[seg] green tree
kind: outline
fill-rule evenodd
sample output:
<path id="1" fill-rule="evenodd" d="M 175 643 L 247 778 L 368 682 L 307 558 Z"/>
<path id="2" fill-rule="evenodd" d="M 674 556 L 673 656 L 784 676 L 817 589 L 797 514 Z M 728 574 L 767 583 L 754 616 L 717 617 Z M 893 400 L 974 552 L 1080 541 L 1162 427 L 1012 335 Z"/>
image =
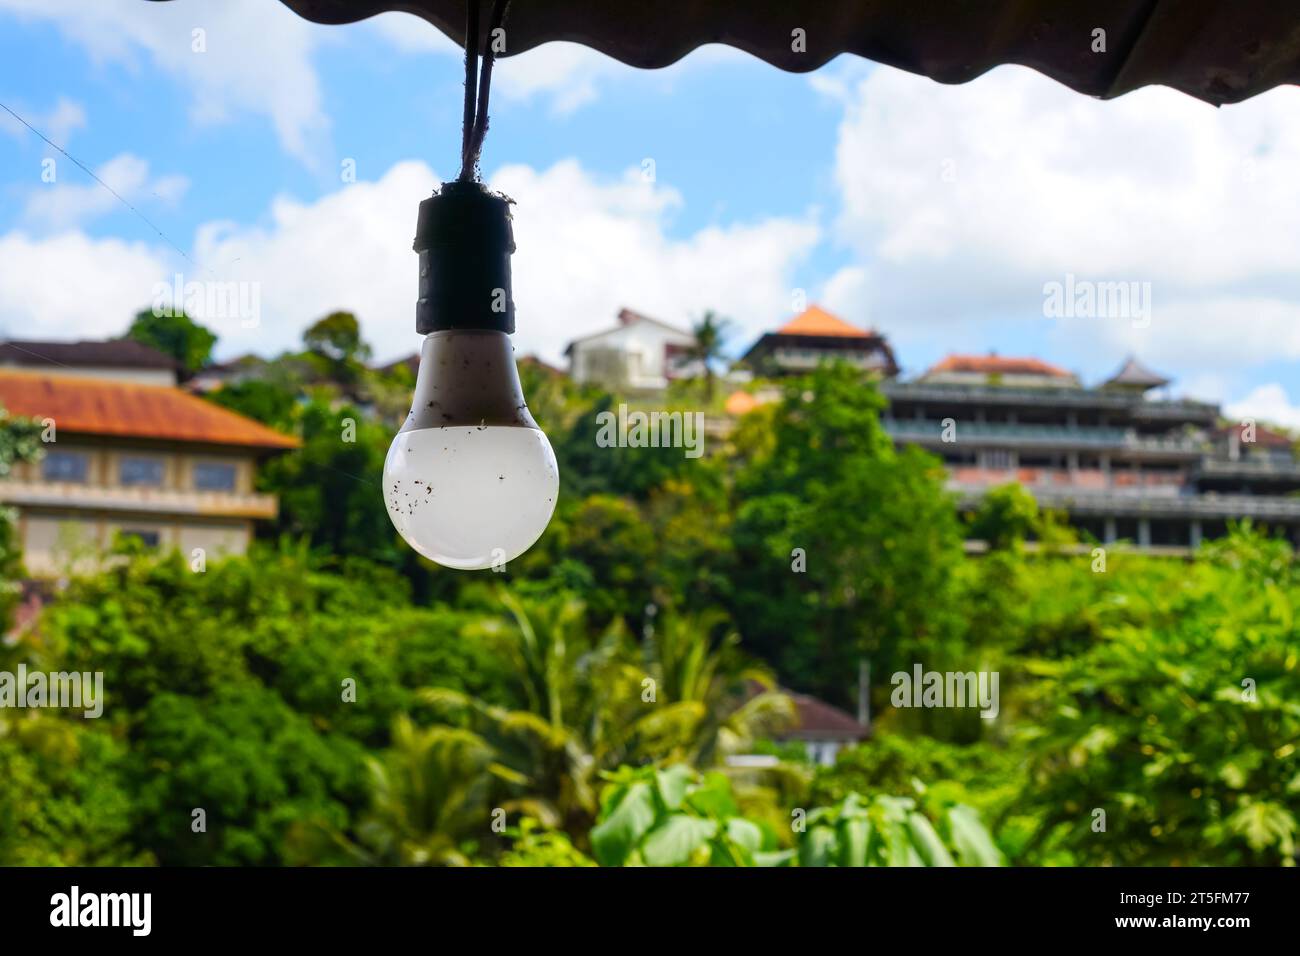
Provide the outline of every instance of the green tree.
<path id="1" fill-rule="evenodd" d="M 167 310 L 159 311 L 143 310 L 136 315 L 125 337 L 152 347 L 175 359 L 187 373 L 192 374 L 208 364 L 218 337 L 207 328 L 197 323 L 182 311 Z"/>
<path id="2" fill-rule="evenodd" d="M 364 865 L 409 866 L 469 866 L 478 846 L 492 831 L 492 776 L 501 769 L 493 766 L 491 747 L 475 734 L 464 730 L 438 726 L 421 730 L 403 716 L 394 727 L 391 746 L 381 757 L 368 760 L 372 786 L 372 805 L 358 825 L 356 841 L 342 840 L 350 856 Z"/>
<path id="3" fill-rule="evenodd" d="M 212 402 L 281 431 L 288 432 L 295 428 L 298 396 L 294 390 L 282 383 L 259 379 L 249 379 L 227 385 L 206 396 Z"/>
<path id="4" fill-rule="evenodd" d="M 1295 865 L 1300 793 L 1300 715 L 1293 702 L 1300 697 L 1300 662 L 1295 649 L 1295 611 L 1300 588 L 1295 561 L 1286 543 L 1244 531 L 1208 546 L 1194 564 L 1170 567 L 1153 558 L 1137 558 L 1106 574 L 1075 571 L 1082 588 L 1096 578 L 1119 577 L 1123 599 L 1104 604 L 1097 639 L 1079 653 L 1055 660 L 1033 659 L 1023 665 L 1037 680 L 1030 690 L 1035 722 L 1029 766 L 1033 781 L 1024 799 L 1041 814 L 1042 824 L 1027 851 L 1030 859 L 1093 865 Z"/>
<path id="5" fill-rule="evenodd" d="M 916 655 L 951 641 L 959 621 L 952 596 L 954 575 L 963 562 L 962 536 L 952 499 L 945 493 L 942 463 L 912 446 L 897 450 L 878 422 L 884 402 L 877 390 L 856 371 L 843 365 L 822 367 L 815 374 L 786 383 L 781 401 L 744 417 L 736 438 L 743 460 L 736 477 L 734 617 L 749 646 L 774 664 L 794 685 L 839 703 L 849 703 L 858 675 L 858 657 L 867 655 L 877 673 L 888 674 Z"/>
<path id="6" fill-rule="evenodd" d="M 331 554 L 366 557 L 397 566 L 409 559 L 406 545 L 401 545 L 389 519 L 382 495 L 383 465 L 392 436 L 389 430 L 348 405 L 336 407 L 322 400 L 314 400 L 300 407 L 297 424 L 303 447 L 266 463 L 259 476 L 259 488 L 279 495 L 280 512 L 271 532 L 308 537 L 313 545 Z"/>

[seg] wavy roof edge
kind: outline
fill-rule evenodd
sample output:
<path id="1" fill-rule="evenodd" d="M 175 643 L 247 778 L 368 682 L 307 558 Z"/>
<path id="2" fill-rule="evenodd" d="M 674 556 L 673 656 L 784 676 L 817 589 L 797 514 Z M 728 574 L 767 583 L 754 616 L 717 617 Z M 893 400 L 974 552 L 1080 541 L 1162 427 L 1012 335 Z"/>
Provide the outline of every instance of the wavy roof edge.
<path id="1" fill-rule="evenodd" d="M 945 4 L 917 4 L 912 0 L 848 0 L 796 10 L 785 0 L 681 0 L 668 16 L 658 0 L 514 0 L 507 16 L 508 57 L 554 40 L 580 43 L 637 68 L 662 68 L 706 44 L 723 44 L 745 51 L 784 71 L 808 73 L 846 52 L 948 83 L 964 83 L 1003 63 L 1027 66 L 1085 94 L 1109 99 L 1148 85 L 1164 85 L 1215 105 L 1236 103 L 1280 85 L 1300 83 L 1300 21 L 1286 4 L 1255 0 L 1226 4 L 1211 0 L 1099 0 L 1069 8 L 1055 0 L 950 0 Z M 463 42 L 465 0 L 280 0 L 305 19 L 324 24 L 351 23 L 391 10 L 422 17 L 458 44 Z M 1094 52 L 1094 30 L 1105 30 L 1105 52 Z M 803 30 L 804 50 L 794 40 L 795 30 Z"/>

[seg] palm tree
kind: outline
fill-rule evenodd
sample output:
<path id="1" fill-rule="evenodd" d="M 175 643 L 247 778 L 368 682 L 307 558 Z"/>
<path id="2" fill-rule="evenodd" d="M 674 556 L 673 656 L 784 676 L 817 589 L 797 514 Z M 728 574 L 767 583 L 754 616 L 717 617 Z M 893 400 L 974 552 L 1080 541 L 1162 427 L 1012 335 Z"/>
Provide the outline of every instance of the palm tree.
<path id="1" fill-rule="evenodd" d="M 728 333 L 729 320 L 718 316 L 713 310 L 708 310 L 692 328 L 693 342 L 687 349 L 687 355 L 693 360 L 702 363 L 705 383 L 706 401 L 711 401 L 714 393 L 714 378 L 713 363 L 723 358 L 722 345 Z"/>
<path id="2" fill-rule="evenodd" d="M 739 651 L 739 637 L 722 611 L 712 610 L 696 615 L 666 614 L 650 641 L 650 668 L 657 676 L 663 707 L 640 718 L 638 732 L 658 742 L 660 751 L 668 750 L 665 759 L 685 761 L 703 768 L 751 747 L 756 740 L 787 725 L 795 717 L 791 698 L 776 689 L 770 672 L 749 662 Z"/>
<path id="3" fill-rule="evenodd" d="M 514 774 L 526 798 L 511 802 L 547 824 L 580 833 L 589 828 L 597 813 L 598 771 L 624 762 L 623 740 L 638 674 L 617 652 L 623 636 L 615 631 L 593 636 L 588 631 L 583 604 L 570 600 L 531 603 L 528 609 L 504 589 L 498 594 L 509 616 L 485 624 L 476 636 L 489 641 L 512 668 L 517 707 L 501 707 L 449 688 L 426 688 L 421 699 L 445 712 L 461 717 L 490 744 L 500 764 Z"/>
<path id="4" fill-rule="evenodd" d="M 420 697 L 451 717 L 461 719 L 489 745 L 499 765 L 524 796 L 501 805 L 524 810 L 551 826 L 561 826 L 582 841 L 597 815 L 600 774 L 626 764 L 675 762 L 684 759 L 705 767 L 749 745 L 757 737 L 792 716 L 790 698 L 773 690 L 768 674 L 747 664 L 736 648 L 738 640 L 719 613 L 694 618 L 669 616 L 660 634 L 639 648 L 620 627 L 594 635 L 588 629 L 583 605 L 574 601 L 535 602 L 526 607 L 504 590 L 499 595 L 509 615 L 486 629 L 482 637 L 491 640 L 515 673 L 516 707 L 502 707 L 447 688 L 427 688 Z"/>
<path id="5" fill-rule="evenodd" d="M 372 784 L 372 807 L 357 828 L 357 843 L 334 833 L 335 839 L 353 860 L 367 865 L 408 866 L 470 865 L 470 858 L 461 847 L 490 833 L 494 776 L 513 781 L 514 777 L 494 763 L 492 748 L 481 738 L 466 730 L 442 726 L 419 729 L 404 715 L 395 722 L 391 746 L 381 758 L 368 760 Z"/>

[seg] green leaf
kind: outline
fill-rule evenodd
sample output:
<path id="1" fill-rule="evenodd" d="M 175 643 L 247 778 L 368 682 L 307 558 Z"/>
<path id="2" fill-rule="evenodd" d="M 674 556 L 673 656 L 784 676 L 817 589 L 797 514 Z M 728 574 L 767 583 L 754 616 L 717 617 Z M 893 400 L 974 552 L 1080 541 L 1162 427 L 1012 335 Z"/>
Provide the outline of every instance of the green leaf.
<path id="1" fill-rule="evenodd" d="M 653 825 L 655 817 L 654 797 L 650 786 L 643 782 L 637 782 L 628 787 L 622 799 L 603 821 L 593 828 L 590 835 L 594 855 L 602 866 L 619 866 L 623 864 L 632 850 Z"/>
<path id="2" fill-rule="evenodd" d="M 733 817 L 726 821 L 726 833 L 729 840 L 751 853 L 757 853 L 761 848 L 763 841 L 762 829 L 756 824 L 751 821 L 738 817 Z"/>
<path id="3" fill-rule="evenodd" d="M 868 865 L 868 847 L 872 830 L 869 818 L 856 816 L 842 821 L 839 828 L 840 836 L 840 865 L 848 867 L 864 867 Z"/>
<path id="4" fill-rule="evenodd" d="M 784 850 L 772 852 L 758 852 L 754 854 L 755 865 L 759 867 L 780 867 L 792 865 L 797 852 L 793 850 Z"/>
<path id="5" fill-rule="evenodd" d="M 647 865 L 659 867 L 684 865 L 689 862 L 693 854 L 707 843 L 717 832 L 716 822 L 678 813 L 670 816 L 649 833 L 642 848 L 642 857 Z"/>
<path id="6" fill-rule="evenodd" d="M 960 804 L 949 808 L 947 815 L 953 843 L 962 864 L 968 866 L 1002 866 L 1002 855 L 994 843 L 990 834 L 980 821 L 977 812 L 967 805 Z"/>
<path id="7" fill-rule="evenodd" d="M 934 867 L 949 867 L 957 865 L 927 818 L 917 811 L 909 814 L 907 823 L 914 847 L 926 865 Z"/>
<path id="8" fill-rule="evenodd" d="M 703 784 L 692 791 L 687 798 L 687 803 L 701 814 L 709 817 L 724 818 L 735 815 L 740 811 L 731 795 L 730 783 L 724 774 L 710 773 L 705 776 Z"/>
<path id="9" fill-rule="evenodd" d="M 801 867 L 828 867 L 834 865 L 838 841 L 834 832 L 830 827 L 817 826 L 807 830 L 799 844 L 799 856 Z"/>
<path id="10" fill-rule="evenodd" d="M 1283 855 L 1289 857 L 1295 853 L 1294 835 L 1297 827 L 1297 820 L 1287 809 L 1268 801 L 1259 801 L 1240 808 L 1229 818 L 1228 823 L 1233 831 L 1243 835 L 1252 849 L 1258 852 L 1276 843 L 1280 846 Z"/>
<path id="11" fill-rule="evenodd" d="M 660 796 L 666 807 L 670 810 L 676 810 L 680 809 L 693 775 L 692 771 L 689 767 L 679 764 L 656 773 L 656 781 Z"/>

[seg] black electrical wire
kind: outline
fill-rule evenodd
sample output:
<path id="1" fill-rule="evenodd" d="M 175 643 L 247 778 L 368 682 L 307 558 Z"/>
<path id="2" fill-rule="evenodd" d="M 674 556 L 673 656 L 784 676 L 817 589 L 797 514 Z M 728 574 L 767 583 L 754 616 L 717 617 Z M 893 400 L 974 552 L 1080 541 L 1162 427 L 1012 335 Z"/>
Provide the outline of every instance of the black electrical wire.
<path id="1" fill-rule="evenodd" d="M 466 41 L 466 70 L 462 149 L 462 164 L 459 181 L 471 181 L 476 177 L 477 167 L 488 125 L 488 109 L 491 75 L 495 57 L 494 45 L 496 32 L 502 28 L 510 0 L 495 0 L 490 19 L 486 46 L 482 54 L 482 72 L 478 75 L 479 40 L 478 19 L 478 0 L 469 0 L 467 12 Z M 474 93 L 477 86 L 477 101 Z"/>

